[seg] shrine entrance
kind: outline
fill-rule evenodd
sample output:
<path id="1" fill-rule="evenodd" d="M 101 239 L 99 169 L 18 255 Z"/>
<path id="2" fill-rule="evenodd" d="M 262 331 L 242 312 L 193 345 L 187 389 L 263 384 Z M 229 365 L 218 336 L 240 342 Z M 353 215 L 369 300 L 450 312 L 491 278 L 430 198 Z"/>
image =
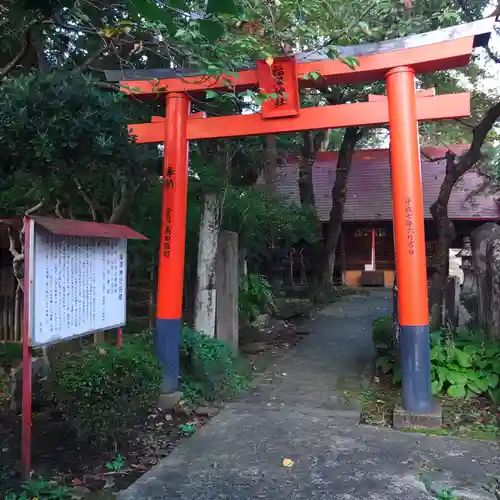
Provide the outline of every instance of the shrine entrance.
<path id="1" fill-rule="evenodd" d="M 468 65 L 473 47 L 487 43 L 493 24 L 492 18 L 420 35 L 382 42 L 341 48 L 341 56 L 357 57 L 358 64 L 353 70 L 338 60 L 331 60 L 318 53 L 275 58 L 270 65 L 258 60 L 256 66 L 239 72 L 239 76 L 184 76 L 167 69 L 132 72 L 107 71 L 108 81 L 118 81 L 129 95 L 148 97 L 166 94 L 166 117 L 153 117 L 151 123 L 135 124 L 128 126 L 138 143 L 163 142 L 165 146 L 163 177 L 161 242 L 159 260 L 156 337 L 157 355 L 164 368 L 162 392 L 169 393 L 178 391 L 179 357 L 183 288 L 188 172 L 188 140 L 271 134 L 308 130 L 389 124 L 397 281 L 404 410 L 424 414 L 433 408 L 430 375 L 429 316 L 418 122 L 463 117 L 470 115 L 470 97 L 468 93 L 436 96 L 432 89 L 416 90 L 416 75 Z M 204 95 L 207 90 L 221 92 L 245 90 L 250 87 L 273 96 L 263 102 L 261 112 L 255 114 L 214 117 L 206 117 L 203 113 L 190 114 L 190 100 Z M 300 109 L 299 88 L 366 82 L 385 79 L 388 96 L 370 96 L 367 102 Z M 307 78 L 312 72 L 320 76 L 317 80 Z"/>

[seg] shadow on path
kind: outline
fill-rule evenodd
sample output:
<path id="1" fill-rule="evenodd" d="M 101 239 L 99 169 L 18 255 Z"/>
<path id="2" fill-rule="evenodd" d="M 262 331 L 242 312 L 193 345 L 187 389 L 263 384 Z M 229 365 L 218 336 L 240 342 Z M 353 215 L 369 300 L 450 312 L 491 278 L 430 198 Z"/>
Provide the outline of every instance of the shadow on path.
<path id="1" fill-rule="evenodd" d="M 360 409 L 357 401 L 347 399 L 345 392 L 359 391 L 368 386 L 374 360 L 374 352 L 371 340 L 371 323 L 374 318 L 391 312 L 390 292 L 377 292 L 367 296 L 349 296 L 323 310 L 313 322 L 313 333 L 256 380 L 251 391 L 223 410 L 220 414 L 119 496 L 119 500 L 254 500 L 258 499 L 315 500 L 390 500 L 394 499 L 417 500 L 433 498 L 425 490 L 419 478 L 420 473 L 427 471 L 438 481 L 462 490 L 461 497 L 479 500 L 494 498 L 480 488 L 488 473 L 498 473 L 500 469 L 500 454 L 497 445 L 444 437 L 424 436 L 358 425 Z M 284 457 L 295 462 L 289 469 L 282 466 Z"/>

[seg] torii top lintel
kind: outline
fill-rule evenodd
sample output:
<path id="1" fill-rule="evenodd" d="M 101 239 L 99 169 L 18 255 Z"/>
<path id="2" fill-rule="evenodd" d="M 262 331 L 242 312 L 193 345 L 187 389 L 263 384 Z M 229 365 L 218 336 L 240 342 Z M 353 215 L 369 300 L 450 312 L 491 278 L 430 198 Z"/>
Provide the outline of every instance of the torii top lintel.
<path id="1" fill-rule="evenodd" d="M 340 55 L 356 57 L 360 64 L 353 70 L 340 61 L 328 59 L 322 52 L 299 54 L 295 56 L 297 77 L 301 87 L 311 87 L 315 85 L 314 80 L 302 78 L 307 74 L 314 72 L 321 75 L 321 84 L 340 84 L 366 82 L 384 79 L 388 70 L 400 66 L 411 66 L 416 73 L 424 73 L 455 68 L 468 65 L 473 47 L 483 46 L 488 42 L 494 23 L 494 18 L 487 18 L 482 20 L 431 32 L 377 43 L 371 43 L 340 48 Z M 191 72 L 180 73 L 170 69 L 158 69 L 138 71 L 118 70 L 106 71 L 107 81 L 119 81 L 125 93 L 147 96 L 173 92 L 202 92 L 206 90 L 223 90 L 228 88 L 228 82 L 232 85 L 232 89 L 243 90 L 257 86 L 259 80 L 257 68 L 247 68 L 239 71 L 239 76 L 225 75 L 218 77 L 209 77 Z"/>
<path id="2" fill-rule="evenodd" d="M 360 64 L 353 70 L 340 61 L 302 54 L 274 62 L 269 68 L 264 61 L 257 61 L 255 69 L 245 69 L 239 72 L 239 78 L 231 77 L 208 78 L 202 75 L 176 75 L 170 70 L 156 70 L 140 72 L 134 75 L 149 79 L 120 81 L 121 85 L 131 94 L 143 96 L 156 96 L 160 93 L 184 98 L 188 95 L 209 90 L 229 90 L 228 79 L 233 83 L 233 89 L 258 88 L 271 96 L 263 102 L 261 112 L 253 114 L 209 117 L 199 114 L 189 116 L 187 120 L 186 138 L 190 140 L 270 134 L 283 132 L 356 126 L 378 126 L 389 122 L 387 100 L 372 97 L 366 102 L 362 102 L 301 109 L 298 87 L 315 86 L 315 80 L 304 78 L 307 73 L 317 72 L 321 78 L 317 80 L 321 85 L 368 81 L 384 79 L 394 68 L 411 67 L 413 72 L 423 73 L 454 68 L 468 64 L 474 46 L 483 45 L 487 40 L 493 26 L 493 18 L 424 34 L 379 43 L 343 48 L 340 55 L 356 55 Z M 465 117 L 470 116 L 470 97 L 468 93 L 435 96 L 433 92 L 424 92 L 416 96 L 416 119 L 420 121 Z M 167 128 L 162 117 L 154 117 L 151 123 L 131 124 L 128 129 L 138 143 L 162 142 L 166 140 Z M 107 79 L 111 80 L 130 75 L 121 72 L 107 72 Z"/>

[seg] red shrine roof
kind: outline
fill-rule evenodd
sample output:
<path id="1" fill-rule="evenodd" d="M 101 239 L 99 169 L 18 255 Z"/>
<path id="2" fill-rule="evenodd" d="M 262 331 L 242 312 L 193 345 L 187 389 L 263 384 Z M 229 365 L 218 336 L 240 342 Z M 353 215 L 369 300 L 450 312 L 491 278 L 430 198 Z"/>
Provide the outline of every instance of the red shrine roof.
<path id="1" fill-rule="evenodd" d="M 360 150 L 354 154 L 348 182 L 344 221 L 383 221 L 392 220 L 392 202 L 391 181 L 388 149 Z M 454 220 L 500 220 L 500 206 L 492 194 L 483 193 L 472 196 L 469 195 L 483 183 L 482 177 L 477 172 L 467 172 L 457 184 L 452 193 L 448 208 L 450 218 Z M 313 184 L 318 215 L 322 221 L 328 221 L 332 203 L 331 192 L 335 179 L 338 152 L 325 152 L 318 154 L 313 170 Z M 444 157 L 447 149 L 439 147 L 424 147 L 421 158 L 425 219 L 432 219 L 429 208 L 436 199 L 445 173 L 445 160 L 430 162 L 427 157 L 434 158 Z M 288 157 L 287 165 L 278 169 L 278 193 L 296 203 L 300 203 L 298 179 L 298 157 Z M 466 150 L 468 145 L 462 145 L 451 148 L 458 154 Z"/>

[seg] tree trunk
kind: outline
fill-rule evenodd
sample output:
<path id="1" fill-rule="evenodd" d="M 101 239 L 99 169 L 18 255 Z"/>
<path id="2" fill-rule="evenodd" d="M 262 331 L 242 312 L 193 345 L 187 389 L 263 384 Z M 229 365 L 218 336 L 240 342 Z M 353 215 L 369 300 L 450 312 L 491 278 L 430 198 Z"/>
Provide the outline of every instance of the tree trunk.
<path id="1" fill-rule="evenodd" d="M 303 134 L 303 139 L 302 158 L 299 167 L 299 191 L 301 204 L 304 206 L 314 207 L 315 203 L 313 181 L 313 167 L 316 157 L 316 151 L 314 147 L 314 131 L 308 131 Z"/>
<path id="2" fill-rule="evenodd" d="M 439 194 L 437 199 L 430 208 L 431 213 L 436 225 L 438 237 L 434 254 L 434 260 L 433 264 L 434 270 L 431 283 L 430 298 L 431 330 L 437 330 L 442 326 L 443 318 L 442 310 L 446 280 L 449 270 L 449 256 L 450 250 L 455 234 L 455 230 L 453 222 L 448 218 L 448 204 L 451 194 L 453 188 L 458 179 L 455 173 L 455 157 L 452 153 L 448 153 L 446 157 L 446 173 L 441 186 Z"/>
<path id="3" fill-rule="evenodd" d="M 323 137 L 321 141 L 320 147 L 320 151 L 322 152 L 326 152 L 328 149 L 330 142 L 330 137 L 331 129 L 326 129 L 328 130 L 324 131 Z"/>
<path id="4" fill-rule="evenodd" d="M 263 178 L 266 192 L 268 196 L 276 196 L 277 165 L 278 155 L 276 135 L 268 135 L 266 138 L 266 159 L 263 171 Z"/>
<path id="5" fill-rule="evenodd" d="M 315 207 L 315 203 L 313 179 L 313 167 L 316 160 L 317 152 L 326 144 L 329 130 L 322 130 L 316 133 L 313 131 L 307 131 L 302 134 L 303 139 L 302 154 L 302 159 L 299 166 L 299 186 L 300 200 L 303 207 Z"/>
<path id="6" fill-rule="evenodd" d="M 436 270 L 432 279 L 431 296 L 431 309 L 434 313 L 430 323 L 433 328 L 441 324 L 441 316 L 440 312 L 447 271 L 447 264 L 449 257 L 449 250 L 454 237 L 454 227 L 448 217 L 447 207 L 451 192 L 457 181 L 482 158 L 481 150 L 486 138 L 500 116 L 500 102 L 490 107 L 481 120 L 472 130 L 472 140 L 470 148 L 458 158 L 450 150 L 446 156 L 446 174 L 442 184 L 438 198 L 431 208 L 432 215 L 437 224 L 438 235 L 438 245 L 436 253 Z"/>
<path id="7" fill-rule="evenodd" d="M 216 296 L 215 281 L 216 263 L 220 217 L 220 207 L 216 194 L 211 193 L 204 196 L 201 220 L 199 234 L 198 251 L 197 272 L 197 285 L 196 290 L 194 323 L 196 331 L 201 332 L 211 337 L 215 337 L 216 309 Z"/>
<path id="8" fill-rule="evenodd" d="M 332 191 L 332 208 L 330 214 L 330 218 L 326 226 L 323 246 L 319 269 L 316 282 L 316 287 L 326 289 L 333 287 L 333 274 L 335 263 L 335 254 L 341 231 L 345 204 L 347 183 L 355 147 L 362 134 L 359 128 L 353 127 L 346 129 L 340 150 L 337 165 L 335 182 Z"/>

